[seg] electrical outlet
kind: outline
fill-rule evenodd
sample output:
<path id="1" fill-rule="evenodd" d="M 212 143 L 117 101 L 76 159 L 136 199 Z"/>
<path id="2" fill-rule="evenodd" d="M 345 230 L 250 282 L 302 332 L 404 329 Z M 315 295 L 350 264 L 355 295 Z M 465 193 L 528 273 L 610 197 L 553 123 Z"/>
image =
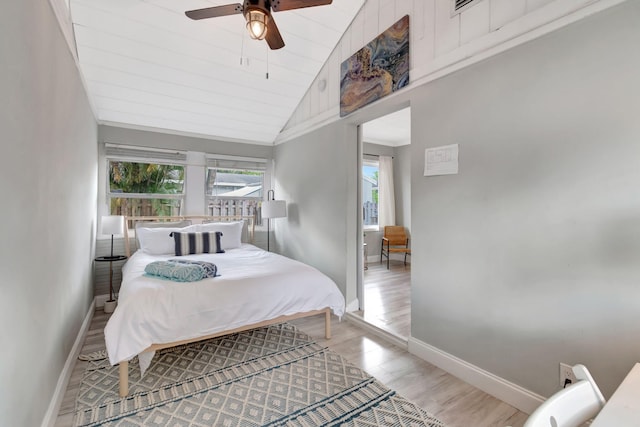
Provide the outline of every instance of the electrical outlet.
<path id="1" fill-rule="evenodd" d="M 573 373 L 572 366 L 564 363 L 560 363 L 559 374 L 559 382 L 560 388 L 564 388 L 567 380 L 569 380 L 573 384 L 577 382 L 577 379 Z"/>

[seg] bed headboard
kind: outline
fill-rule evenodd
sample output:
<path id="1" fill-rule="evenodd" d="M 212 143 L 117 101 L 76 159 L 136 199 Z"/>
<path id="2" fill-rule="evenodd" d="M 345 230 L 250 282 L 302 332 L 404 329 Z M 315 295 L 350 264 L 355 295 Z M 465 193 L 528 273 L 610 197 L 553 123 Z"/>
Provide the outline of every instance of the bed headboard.
<path id="1" fill-rule="evenodd" d="M 244 222 L 242 238 L 243 242 L 254 243 L 255 225 L 255 216 L 165 216 L 161 217 L 155 216 L 125 216 L 125 229 L 124 238 L 125 252 L 126 256 L 131 256 L 131 244 L 130 237 L 135 237 L 135 233 L 136 227 L 144 224 L 145 227 L 164 226 L 173 226 L 182 227 L 187 225 L 208 223 L 213 222 L 229 222 L 242 221 Z M 134 250 L 138 250 L 138 241 L 134 238 L 135 246 Z M 129 233 L 133 230 L 133 236 Z"/>

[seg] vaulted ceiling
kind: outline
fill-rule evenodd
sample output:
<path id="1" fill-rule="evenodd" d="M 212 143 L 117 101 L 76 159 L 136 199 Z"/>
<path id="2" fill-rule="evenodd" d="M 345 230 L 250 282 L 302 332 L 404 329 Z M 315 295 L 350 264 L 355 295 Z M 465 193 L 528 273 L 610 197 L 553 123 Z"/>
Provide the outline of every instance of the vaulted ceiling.
<path id="1" fill-rule="evenodd" d="M 70 6 L 80 67 L 100 123 L 155 129 L 192 134 L 231 141 L 271 144 L 285 125 L 315 77 L 365 0 L 336 0 L 330 5 L 278 12 L 273 15 L 286 45 L 280 50 L 270 50 L 265 42 L 249 39 L 242 14 L 195 21 L 186 17 L 184 11 L 227 4 L 228 0 L 70 0 Z"/>

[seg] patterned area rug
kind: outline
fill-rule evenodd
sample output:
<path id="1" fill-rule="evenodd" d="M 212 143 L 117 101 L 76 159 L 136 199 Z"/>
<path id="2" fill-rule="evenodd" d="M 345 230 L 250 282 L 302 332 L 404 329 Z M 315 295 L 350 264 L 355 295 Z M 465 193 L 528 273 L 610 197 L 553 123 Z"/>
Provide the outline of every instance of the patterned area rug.
<path id="1" fill-rule="evenodd" d="M 73 426 L 214 426 L 237 427 L 264 426 L 415 426 L 444 427 L 442 423 L 433 416 L 400 396 L 360 369 L 350 364 L 340 355 L 318 345 L 308 336 L 291 325 L 285 323 L 164 350 L 157 353 L 149 369 L 141 379 L 137 360 L 130 364 L 130 395 L 121 399 L 118 395 L 118 367 L 110 366 L 103 353 L 81 356 L 90 363 L 82 378 Z"/>

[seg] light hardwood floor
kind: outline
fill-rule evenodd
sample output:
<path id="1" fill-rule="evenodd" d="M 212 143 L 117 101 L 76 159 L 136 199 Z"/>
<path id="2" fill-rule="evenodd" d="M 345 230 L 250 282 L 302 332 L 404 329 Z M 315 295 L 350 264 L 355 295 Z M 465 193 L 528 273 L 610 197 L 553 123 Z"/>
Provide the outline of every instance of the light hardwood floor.
<path id="1" fill-rule="evenodd" d="M 502 427 L 506 426 L 521 427 L 526 419 L 525 414 L 434 366 L 347 321 L 339 322 L 334 316 L 333 325 L 333 338 L 329 340 L 324 339 L 324 315 L 291 322 L 310 335 L 319 343 L 341 354 L 353 363 L 359 366 L 399 393 L 438 417 L 450 427 Z M 72 425 L 75 397 L 78 393 L 80 382 L 86 363 L 78 360 L 73 371 L 55 427 L 68 427 Z M 99 309 L 94 316 L 85 340 L 81 353 L 88 353 L 105 348 L 103 330 L 109 316 Z"/>
<path id="2" fill-rule="evenodd" d="M 389 269 L 386 268 L 386 262 L 368 262 L 368 267 L 364 272 L 364 289 L 365 293 L 364 304 L 364 309 L 352 313 L 360 317 L 367 322 L 406 341 L 410 335 L 411 306 L 410 301 L 411 295 L 410 286 L 411 274 L 410 263 L 405 266 L 402 261 L 391 260 Z"/>

